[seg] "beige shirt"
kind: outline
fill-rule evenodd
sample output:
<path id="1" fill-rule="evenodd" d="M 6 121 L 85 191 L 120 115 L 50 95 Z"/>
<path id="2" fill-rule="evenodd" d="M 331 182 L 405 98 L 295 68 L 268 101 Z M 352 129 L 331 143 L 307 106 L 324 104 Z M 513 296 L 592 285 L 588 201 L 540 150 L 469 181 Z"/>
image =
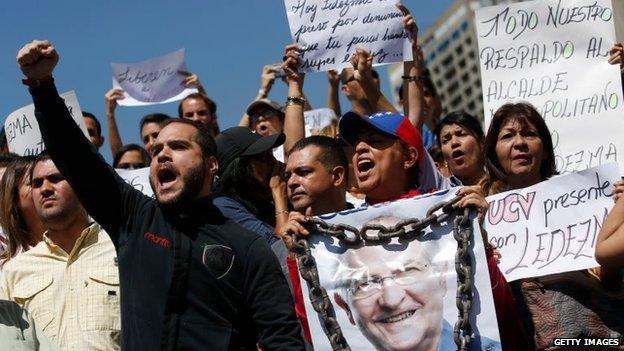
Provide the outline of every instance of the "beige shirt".
<path id="1" fill-rule="evenodd" d="M 57 246 L 44 233 L 44 240 L 32 249 L 17 256 L 5 265 L 0 283 L 0 298 L 14 301 L 27 310 L 43 333 L 64 350 L 117 350 L 120 346 L 119 280 L 115 249 L 108 235 L 98 224 L 94 223 L 83 231 L 77 240 L 71 253 L 67 254 L 64 250 Z"/>

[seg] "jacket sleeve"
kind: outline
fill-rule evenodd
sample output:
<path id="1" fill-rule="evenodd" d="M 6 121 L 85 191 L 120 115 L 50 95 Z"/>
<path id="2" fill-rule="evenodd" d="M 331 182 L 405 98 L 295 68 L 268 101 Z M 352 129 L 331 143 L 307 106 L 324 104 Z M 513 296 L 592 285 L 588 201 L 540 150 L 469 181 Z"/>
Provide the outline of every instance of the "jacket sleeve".
<path id="1" fill-rule="evenodd" d="M 109 234 L 114 244 L 118 247 L 120 227 L 128 218 L 134 207 L 140 202 L 142 195 L 117 175 L 113 168 L 109 166 L 86 137 L 72 118 L 63 100 L 59 95 L 53 81 L 34 88 L 29 88 L 34 101 L 36 118 L 47 150 L 58 169 L 67 180 L 87 211 Z"/>
<path id="2" fill-rule="evenodd" d="M 252 316 L 254 324 L 260 336 L 260 344 L 267 350 L 305 350 L 300 326 L 295 314 L 293 302 L 289 287 L 281 270 L 277 259 L 268 246 L 261 238 L 257 238 L 250 245 L 245 262 L 244 291 L 244 296 Z"/>

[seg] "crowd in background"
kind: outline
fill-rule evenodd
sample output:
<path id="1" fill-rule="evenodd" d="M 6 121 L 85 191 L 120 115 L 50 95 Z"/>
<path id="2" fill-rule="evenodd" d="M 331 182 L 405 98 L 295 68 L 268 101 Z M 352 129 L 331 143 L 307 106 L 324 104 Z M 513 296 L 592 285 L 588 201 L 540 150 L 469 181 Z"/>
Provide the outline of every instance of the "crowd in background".
<path id="1" fill-rule="evenodd" d="M 299 72 L 301 48 L 293 44 L 285 47 L 282 67 L 264 66 L 259 93 L 248 105 L 237 126 L 225 128 L 218 123 L 217 106 L 194 73 L 188 72 L 184 85 L 199 90 L 180 101 L 177 116 L 155 113 L 143 117 L 138 128 L 143 145 L 123 143 L 114 113 L 123 91 L 114 88 L 104 95 L 109 146 L 114 158 L 109 166 L 97 151 L 105 145 L 99 118 L 83 111 L 89 141 L 72 120 L 55 88 L 53 70 L 60 57 L 49 41 L 32 41 L 19 51 L 17 59 L 36 107 L 36 115 L 47 150 L 36 157 L 9 154 L 4 135 L 0 149 L 1 184 L 0 221 L 3 230 L 0 273 L 0 297 L 7 307 L 0 307 L 0 340 L 15 349 L 111 350 L 192 349 L 311 349 L 312 344 L 294 252 L 293 235 L 308 236 L 310 217 L 460 187 L 458 208 L 474 207 L 482 220 L 489 209 L 485 196 L 538 184 L 557 174 L 550 130 L 536 109 L 528 103 L 509 103 L 496 110 L 487 132 L 476 117 L 459 110 L 443 116 L 439 94 L 424 63 L 415 21 L 403 7 L 405 29 L 410 33 L 414 60 L 404 63 L 403 84 L 399 92 L 401 109 L 397 110 L 381 92 L 379 76 L 373 68 L 371 53 L 358 48 L 348 69 L 328 72 L 327 105 L 339 118 L 320 130 L 306 131 L 303 112 L 313 109 L 304 92 L 305 75 Z M 624 261 L 624 182 L 618 181 L 613 189 L 615 206 L 605 221 L 595 246 L 600 268 L 507 282 L 497 265 L 499 253 L 484 236 L 488 269 L 503 350 L 548 349 L 556 337 L 622 337 L 622 275 Z M 141 194 L 119 177 L 113 169 L 136 169 L 148 167 L 155 200 Z M 267 98 L 276 79 L 283 79 L 289 88 L 283 104 Z M 624 67 L 624 46 L 616 43 L 610 51 L 609 63 Z M 419 349 L 425 341 L 416 338 L 408 349 Z M 347 96 L 350 106 L 340 106 L 339 93 Z"/>

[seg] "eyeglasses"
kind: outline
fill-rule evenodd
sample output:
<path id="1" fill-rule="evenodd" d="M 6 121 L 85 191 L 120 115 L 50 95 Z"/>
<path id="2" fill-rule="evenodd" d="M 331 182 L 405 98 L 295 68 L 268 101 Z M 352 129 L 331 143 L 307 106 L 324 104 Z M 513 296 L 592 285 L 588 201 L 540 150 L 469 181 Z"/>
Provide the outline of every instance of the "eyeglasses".
<path id="1" fill-rule="evenodd" d="M 269 119 L 274 117 L 277 116 L 277 112 L 275 110 L 269 109 L 263 109 L 265 110 L 261 110 L 254 113 L 250 116 L 251 120 L 256 120 L 260 118 L 261 117 L 265 117 L 263 118 Z"/>
<path id="2" fill-rule="evenodd" d="M 119 169 L 127 169 L 131 170 L 143 168 L 148 167 L 143 163 L 119 163 L 116 168 Z"/>
<path id="3" fill-rule="evenodd" d="M 403 286 L 413 284 L 424 278 L 424 272 L 428 270 L 429 264 L 423 264 L 421 265 L 411 265 L 404 268 L 404 270 L 397 272 L 389 276 L 383 277 L 373 276 L 355 280 L 352 281 L 348 290 L 352 294 L 354 299 L 364 299 L 369 298 L 378 293 L 382 290 L 385 280 L 390 279 L 396 284 Z"/>

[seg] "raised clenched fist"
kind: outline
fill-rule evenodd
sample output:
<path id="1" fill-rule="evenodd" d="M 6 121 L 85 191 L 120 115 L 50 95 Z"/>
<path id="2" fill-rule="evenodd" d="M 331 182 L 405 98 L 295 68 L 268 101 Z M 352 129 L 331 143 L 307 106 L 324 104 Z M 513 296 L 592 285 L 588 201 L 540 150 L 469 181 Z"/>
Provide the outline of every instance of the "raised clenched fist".
<path id="1" fill-rule="evenodd" d="M 46 40 L 35 40 L 20 49 L 17 56 L 17 61 L 20 68 L 26 78 L 33 80 L 39 80 L 51 77 L 54 69 L 59 60 L 59 56 L 50 42 Z"/>

